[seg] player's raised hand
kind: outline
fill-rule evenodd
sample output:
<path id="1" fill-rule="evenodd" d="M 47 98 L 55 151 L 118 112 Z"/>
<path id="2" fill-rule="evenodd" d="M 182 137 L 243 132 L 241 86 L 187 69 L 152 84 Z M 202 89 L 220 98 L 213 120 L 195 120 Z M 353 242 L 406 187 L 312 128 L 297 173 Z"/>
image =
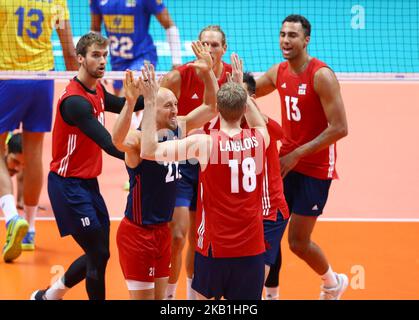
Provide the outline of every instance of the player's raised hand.
<path id="1" fill-rule="evenodd" d="M 243 62 L 236 53 L 232 53 L 231 56 L 231 62 L 232 68 L 231 81 L 235 82 L 241 85 L 243 84 Z"/>
<path id="2" fill-rule="evenodd" d="M 124 90 L 125 94 L 125 97 L 128 103 L 133 104 L 135 104 L 138 98 L 141 94 L 140 88 L 138 82 L 138 80 L 135 80 L 134 77 L 133 71 L 132 71 L 128 69 L 125 72 L 125 77 L 123 81 Z"/>
<path id="3" fill-rule="evenodd" d="M 210 54 L 209 45 L 207 44 L 203 45 L 201 41 L 195 41 L 197 42 L 192 42 L 192 49 L 194 53 L 197 58 L 197 60 L 192 63 L 188 64 L 189 65 L 202 72 L 207 72 L 211 71 L 213 66 L 213 62 L 212 58 Z"/>
<path id="4" fill-rule="evenodd" d="M 138 82 L 140 90 L 143 95 L 145 100 L 147 101 L 154 100 L 157 98 L 157 94 L 159 89 L 159 83 L 156 79 L 155 73 L 153 65 L 149 63 L 145 63 L 144 66 L 141 71 L 142 71 L 142 77 L 139 77 Z"/>

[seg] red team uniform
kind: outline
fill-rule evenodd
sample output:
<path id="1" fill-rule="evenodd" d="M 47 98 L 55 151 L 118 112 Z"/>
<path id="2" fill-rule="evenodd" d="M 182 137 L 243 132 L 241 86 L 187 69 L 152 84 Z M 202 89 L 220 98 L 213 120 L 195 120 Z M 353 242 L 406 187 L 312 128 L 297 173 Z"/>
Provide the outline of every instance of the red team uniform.
<path id="1" fill-rule="evenodd" d="M 52 207 L 61 236 L 80 233 L 92 229 L 109 228 L 109 215 L 103 197 L 101 196 L 97 179 L 102 170 L 102 149 L 90 138 L 83 133 L 78 127 L 68 124 L 63 118 L 60 111 L 61 105 L 66 98 L 74 96 L 80 96 L 87 100 L 91 105 L 94 117 L 104 126 L 104 91 L 102 85 L 96 85 L 96 92 L 87 92 L 79 81 L 72 79 L 57 103 L 57 109 L 52 138 L 52 160 L 50 164 L 50 172 L 48 178 L 48 191 Z"/>
<path id="2" fill-rule="evenodd" d="M 277 122 L 270 118 L 268 118 L 267 127 L 270 138 L 270 144 L 266 150 L 266 162 L 264 174 L 262 200 L 263 220 L 276 221 L 278 213 L 281 214 L 284 220 L 289 218 L 289 212 L 283 190 L 283 186 L 280 168 L 278 147 L 277 146 L 277 141 L 281 141 L 283 138 L 283 131 L 281 127 Z"/>
<path id="3" fill-rule="evenodd" d="M 303 72 L 297 75 L 290 72 L 288 62 L 281 63 L 278 68 L 276 87 L 280 95 L 282 111 L 282 125 L 285 137 L 279 155 L 282 157 L 315 138 L 328 127 L 328 122 L 319 97 L 314 88 L 314 75 L 320 68 L 328 66 L 316 58 L 312 58 Z M 337 178 L 337 174 L 335 166 L 336 160 L 336 144 L 329 145 L 329 147 L 307 156 L 303 157 L 284 179 L 285 195 L 291 212 L 303 215 L 316 216 L 321 214 L 326 203 L 331 180 Z"/>
<path id="4" fill-rule="evenodd" d="M 181 77 L 181 86 L 180 95 L 178 101 L 178 115 L 183 116 L 200 106 L 203 102 L 204 92 L 205 87 L 203 82 L 196 73 L 194 68 L 186 64 L 177 68 Z M 181 163 L 180 168 L 182 177 L 177 184 L 176 194 L 176 207 L 182 206 L 189 207 L 192 212 L 196 210 L 198 177 L 199 173 L 199 166 L 191 164 L 192 160 L 187 163 Z M 232 73 L 232 66 L 223 62 L 223 71 L 218 81 L 219 87 L 227 81 L 227 72 Z"/>
<path id="5" fill-rule="evenodd" d="M 270 144 L 266 150 L 266 161 L 263 174 L 262 193 L 262 212 L 264 227 L 265 242 L 267 246 L 267 250 L 265 253 L 265 264 L 271 265 L 274 263 L 279 251 L 279 246 L 289 218 L 289 212 L 283 190 L 283 184 L 281 174 L 277 141 L 283 140 L 283 131 L 280 125 L 272 119 L 268 117 L 267 127 L 270 138 Z M 205 133 L 210 134 L 211 130 L 220 130 L 220 121 L 218 116 L 204 127 Z M 248 128 L 246 122 L 242 127 Z"/>
<path id="6" fill-rule="evenodd" d="M 50 170 L 63 177 L 75 177 L 87 179 L 99 176 L 102 170 L 102 155 L 101 148 L 91 139 L 84 134 L 78 127 L 68 125 L 63 119 L 60 112 L 57 112 L 53 131 L 52 152 L 53 159 L 50 164 Z M 94 115 L 104 126 L 104 93 L 103 88 L 100 84 L 96 88 L 96 94 L 91 94 L 84 89 L 80 82 L 72 80 L 63 93 L 60 98 L 57 105 L 57 110 L 59 110 L 62 102 L 68 97 L 73 96 L 82 96 L 90 102 L 93 108 Z"/>
<path id="7" fill-rule="evenodd" d="M 320 99 L 313 87 L 314 77 L 315 72 L 323 67 L 327 67 L 327 65 L 316 58 L 312 58 L 305 71 L 298 75 L 294 75 L 289 71 L 288 62 L 284 62 L 279 65 L 276 86 L 281 98 L 282 114 L 282 127 L 284 131 L 285 138 L 280 151 L 281 156 L 285 155 L 302 145 L 312 140 L 327 128 L 328 124 Z M 337 175 L 335 167 L 336 155 L 336 144 L 332 144 L 328 148 L 302 158 L 292 170 L 305 175 L 314 177 L 318 179 L 336 179 Z"/>
<path id="8" fill-rule="evenodd" d="M 227 299 L 259 299 L 263 288 L 263 274 L 264 270 L 263 255 L 265 249 L 262 218 L 262 195 L 263 173 L 265 161 L 265 147 L 262 135 L 255 129 L 244 129 L 240 134 L 230 137 L 222 131 L 210 133 L 213 142 L 208 166 L 200 173 L 200 209 L 197 213 L 197 241 L 195 261 L 195 271 L 192 286 L 195 290 L 208 298 L 214 297 L 218 299 L 224 296 Z"/>

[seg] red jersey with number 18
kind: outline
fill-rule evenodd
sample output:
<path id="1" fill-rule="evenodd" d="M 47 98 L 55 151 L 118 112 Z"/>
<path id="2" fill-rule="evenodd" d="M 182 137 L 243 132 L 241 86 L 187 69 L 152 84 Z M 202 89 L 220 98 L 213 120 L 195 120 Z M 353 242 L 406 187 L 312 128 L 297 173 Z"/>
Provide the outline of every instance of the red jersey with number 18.
<path id="1" fill-rule="evenodd" d="M 240 133 L 232 137 L 220 130 L 211 132 L 211 137 L 213 143 L 209 162 L 205 170 L 200 173 L 200 200 L 202 205 L 198 205 L 197 220 L 197 244 L 196 251 L 207 257 L 210 249 L 212 257 L 218 258 L 252 256 L 265 252 L 261 204 L 263 175 L 265 160 L 265 149 L 263 137 L 257 129 L 243 129 Z"/>
<path id="2" fill-rule="evenodd" d="M 307 68 L 301 73 L 297 75 L 291 72 L 287 61 L 280 64 L 278 69 L 276 86 L 281 98 L 282 124 L 285 137 L 280 152 L 280 156 L 286 155 L 298 147 L 314 139 L 328 127 L 328 122 L 319 97 L 314 88 L 314 75 L 321 67 L 328 67 L 325 63 L 313 57 L 309 62 Z M 300 173 L 320 179 L 331 179 L 338 178 L 335 167 L 336 157 L 336 144 L 332 144 L 327 148 L 315 153 L 302 158 L 293 169 Z"/>

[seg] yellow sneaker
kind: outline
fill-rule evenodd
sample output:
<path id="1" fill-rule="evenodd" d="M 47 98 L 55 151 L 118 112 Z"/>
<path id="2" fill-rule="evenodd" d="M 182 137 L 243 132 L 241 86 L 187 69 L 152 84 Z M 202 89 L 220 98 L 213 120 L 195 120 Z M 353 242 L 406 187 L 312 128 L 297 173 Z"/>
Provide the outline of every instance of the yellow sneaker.
<path id="1" fill-rule="evenodd" d="M 10 262 L 20 256 L 22 250 L 21 245 L 22 241 L 26 234 L 28 230 L 29 226 L 28 222 L 23 218 L 19 216 L 15 216 L 6 224 L 7 230 L 6 242 L 3 248 L 2 252 L 3 260 L 6 262 Z"/>

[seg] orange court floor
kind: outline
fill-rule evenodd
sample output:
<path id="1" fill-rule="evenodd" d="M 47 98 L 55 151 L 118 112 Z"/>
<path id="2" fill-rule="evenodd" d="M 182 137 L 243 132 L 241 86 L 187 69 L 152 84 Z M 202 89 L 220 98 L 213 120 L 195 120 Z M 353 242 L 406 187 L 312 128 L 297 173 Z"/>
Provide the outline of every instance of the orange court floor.
<path id="1" fill-rule="evenodd" d="M 417 200 L 419 187 L 419 149 L 417 145 L 419 130 L 417 123 L 419 116 L 419 82 L 356 82 L 346 81 L 341 83 L 342 94 L 348 119 L 349 135 L 338 143 L 337 167 L 340 179 L 333 182 L 325 210 L 313 233 L 313 238 L 324 251 L 335 271 L 347 273 L 351 284 L 342 299 L 419 299 L 419 204 Z M 39 212 L 39 220 L 36 225 L 36 251 L 24 253 L 10 265 L 0 261 L 0 299 L 28 299 L 33 290 L 46 287 L 63 272 L 83 252 L 70 237 L 60 238 L 53 216 L 47 193 L 46 181 L 51 155 L 51 132 L 45 135 L 43 158 L 44 164 L 44 185 L 39 204 L 47 209 Z M 122 187 L 127 178 L 124 164 L 120 161 L 103 154 L 103 172 L 99 179 L 100 188 L 113 220 L 111 226 L 111 256 L 106 273 L 107 299 L 128 299 L 128 294 L 119 265 L 115 237 L 117 228 L 125 207 L 127 193 Z M 283 263 L 280 277 L 281 299 L 317 299 L 321 284 L 318 276 L 306 265 L 288 250 L 286 232 L 282 241 Z M 276 120 L 280 120 L 280 104 L 278 96 L 276 92 L 258 100 L 261 110 Z M 87 299 L 83 282 L 74 288 L 66 295 L 66 299 Z M 177 294 L 178 299 L 185 299 L 185 273 L 182 269 Z M 106 127 L 111 131 L 116 115 L 106 113 Z M 55 101 L 64 88 L 65 82 L 56 81 Z M 5 238 L 5 227 L 3 219 L 0 223 L 0 246 Z"/>
<path id="2" fill-rule="evenodd" d="M 343 295 L 343 299 L 357 300 L 374 299 L 419 299 L 419 259 L 417 245 L 419 241 L 419 223 L 363 222 L 319 222 L 313 237 L 327 254 L 334 269 L 347 274 L 350 280 L 347 292 Z M 28 299 L 34 290 L 44 288 L 60 276 L 73 260 L 83 253 L 70 237 L 60 238 L 54 221 L 38 221 L 37 226 L 37 237 L 36 250 L 32 252 L 23 252 L 21 256 L 12 263 L 0 262 L 0 299 Z M 283 253 L 283 263 L 280 275 L 280 299 L 318 299 L 320 288 L 320 278 L 289 250 L 285 240 L 282 245 Z M 129 299 L 128 293 L 119 264 L 115 237 L 119 221 L 113 221 L 111 225 L 111 256 L 106 273 L 106 299 Z M 64 299 L 87 299 L 84 281 L 67 293 Z M 178 299 L 186 299 L 186 282 L 184 269 L 182 271 L 179 282 L 177 294 Z M 5 239 L 4 223 L 0 223 L 0 238 Z"/>

